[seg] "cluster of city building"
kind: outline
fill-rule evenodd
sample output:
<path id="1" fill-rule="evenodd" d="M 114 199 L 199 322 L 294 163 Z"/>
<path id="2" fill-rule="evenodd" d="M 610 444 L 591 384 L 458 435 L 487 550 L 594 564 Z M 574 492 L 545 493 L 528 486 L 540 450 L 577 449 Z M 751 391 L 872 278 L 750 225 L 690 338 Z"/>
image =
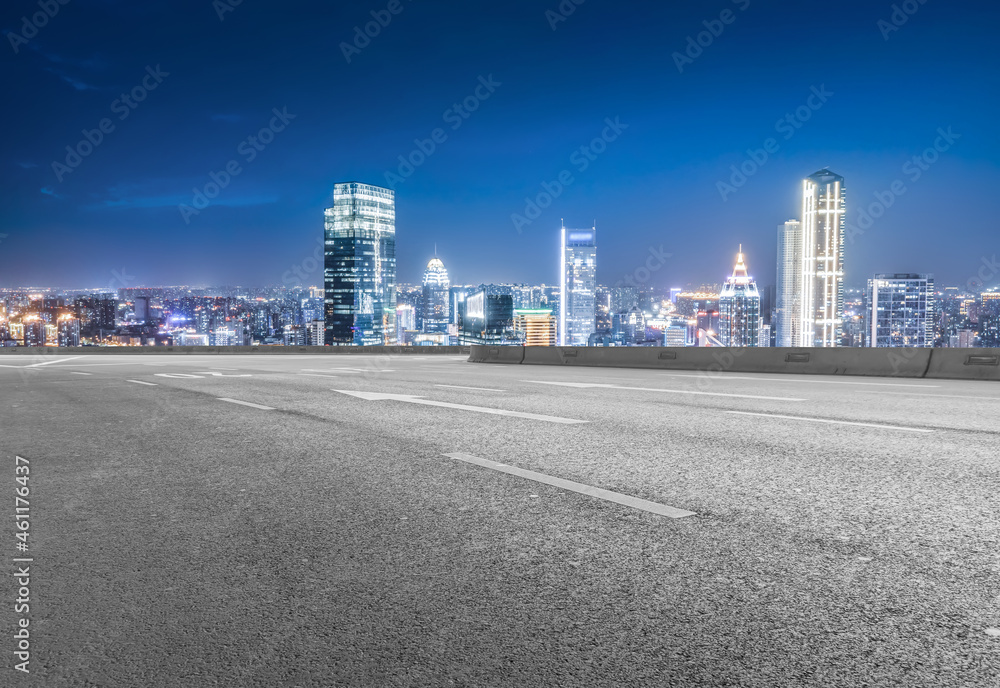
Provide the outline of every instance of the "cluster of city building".
<path id="1" fill-rule="evenodd" d="M 1000 289 L 947 287 L 937 291 L 931 274 L 875 274 L 861 290 L 845 289 L 844 264 L 846 191 L 843 178 L 825 168 L 802 181 L 802 216 L 778 226 L 776 283 L 761 290 L 750 273 L 740 245 L 731 275 L 724 283 L 685 289 L 626 284 L 600 285 L 597 278 L 597 229 L 561 229 L 558 281 L 553 285 L 496 284 L 454 285 L 442 260 L 435 255 L 427 265 L 421 285 L 396 284 L 395 199 L 393 190 L 356 182 L 335 184 L 333 206 L 325 211 L 323 287 L 219 288 L 164 287 L 92 290 L 0 289 L 0 346 L 313 345 L 339 346 L 480 344 L 545 346 L 946 347 L 1000 346 Z"/>

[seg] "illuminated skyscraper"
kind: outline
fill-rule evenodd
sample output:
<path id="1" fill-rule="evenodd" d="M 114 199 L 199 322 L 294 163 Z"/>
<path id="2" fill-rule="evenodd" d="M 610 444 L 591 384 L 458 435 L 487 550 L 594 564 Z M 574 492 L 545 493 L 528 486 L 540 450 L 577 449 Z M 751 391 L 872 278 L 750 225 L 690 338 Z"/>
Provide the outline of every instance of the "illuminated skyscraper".
<path id="1" fill-rule="evenodd" d="M 561 237 L 560 270 L 560 297 L 558 341 L 560 346 L 587 346 L 591 335 L 596 331 L 596 227 L 589 230 L 569 230 L 563 227 Z"/>
<path id="2" fill-rule="evenodd" d="M 755 281 L 749 276 L 744 260 L 741 246 L 734 272 L 723 287 L 719 300 L 719 338 L 725 347 L 757 347 L 759 343 L 760 321 L 760 296 Z"/>
<path id="3" fill-rule="evenodd" d="M 334 190 L 334 206 L 325 211 L 325 249 L 324 292 L 325 344 L 333 346 L 358 345 L 388 345 L 396 343 L 396 275 L 394 191 L 372 185 L 350 182 L 336 184 Z"/>
<path id="4" fill-rule="evenodd" d="M 776 346 L 783 347 L 799 346 L 801 342 L 802 290 L 802 274 L 804 262 L 802 251 L 802 226 L 798 220 L 790 220 L 778 226 L 777 285 L 775 322 L 776 332 Z"/>
<path id="5" fill-rule="evenodd" d="M 435 257 L 428 264 L 423 277 L 423 291 L 422 328 L 424 333 L 447 333 L 450 320 L 450 282 L 448 273 L 441 260 Z"/>
<path id="6" fill-rule="evenodd" d="M 878 274 L 869 280 L 865 308 L 867 323 L 865 339 L 868 347 L 932 347 L 934 342 L 934 322 L 935 302 L 934 281 L 931 275 L 915 274 Z"/>
<path id="7" fill-rule="evenodd" d="M 839 346 L 842 333 L 844 296 L 845 198 L 844 178 L 824 168 L 803 181 L 802 255 L 803 259 L 802 279 L 801 328 L 799 346 L 812 347 L 832 347 Z"/>

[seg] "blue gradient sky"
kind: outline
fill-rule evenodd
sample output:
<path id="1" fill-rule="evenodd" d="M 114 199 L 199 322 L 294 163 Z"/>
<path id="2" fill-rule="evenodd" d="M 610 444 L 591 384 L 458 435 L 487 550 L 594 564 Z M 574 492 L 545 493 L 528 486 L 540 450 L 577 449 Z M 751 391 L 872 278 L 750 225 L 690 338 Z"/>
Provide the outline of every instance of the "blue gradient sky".
<path id="1" fill-rule="evenodd" d="M 386 174 L 439 126 L 448 138 L 396 188 L 399 280 L 417 282 L 435 244 L 454 281 L 556 282 L 558 226 L 599 226 L 599 280 L 612 284 L 645 264 L 651 247 L 673 254 L 649 282 L 662 287 L 720 281 L 730 272 L 740 242 L 761 285 L 774 283 L 775 227 L 797 215 L 800 178 L 826 166 L 847 178 L 849 221 L 898 179 L 908 191 L 847 248 L 848 283 L 860 284 L 873 272 L 934 272 L 941 282 L 963 283 L 1000 250 L 998 182 L 998 3 L 928 1 L 885 39 L 877 22 L 892 20 L 890 2 L 618 2 L 587 0 L 553 29 L 545 10 L 558 11 L 559 1 L 464 2 L 401 0 L 402 11 L 348 63 L 340 46 L 389 2 L 244 1 L 221 18 L 210 0 L 71 0 L 15 54 L 9 33 L 0 44 L 0 67 L 6 95 L 0 154 L 0 285 L 100 286 L 122 271 L 133 285 L 198 283 L 271 284 L 313 257 L 334 182 L 356 180 L 386 185 Z M 116 129 L 61 182 L 51 166 L 105 117 Z M 242 170 L 207 208 L 186 223 L 178 209 L 233 159 Z M 574 181 L 520 234 L 510 218 L 565 169 Z M 770 137 L 779 149 L 725 201 L 717 185 Z M 673 56 L 727 8 L 734 20 L 680 73 Z M 249 163 L 237 147 L 272 121 L 274 107 L 296 117 Z M 155 66 L 169 74 L 123 121 L 112 107 Z M 455 130 L 446 112 L 490 76 L 501 85 Z M 776 122 L 807 103 L 813 86 L 833 93 L 787 141 Z M 627 128 L 581 172 L 574 155 L 617 117 Z M 915 180 L 903 167 L 948 128 L 960 136 Z M 0 28 L 19 33 L 37 1 L 10 0 L 0 13 Z"/>

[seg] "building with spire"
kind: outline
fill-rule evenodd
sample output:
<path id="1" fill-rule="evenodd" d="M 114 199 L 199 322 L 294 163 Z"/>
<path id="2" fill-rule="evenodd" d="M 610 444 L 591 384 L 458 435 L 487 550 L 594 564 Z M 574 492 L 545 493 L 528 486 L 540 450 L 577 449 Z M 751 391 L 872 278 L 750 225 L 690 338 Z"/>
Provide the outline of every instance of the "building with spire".
<path id="1" fill-rule="evenodd" d="M 435 250 L 435 257 L 430 260 L 424 273 L 422 288 L 422 329 L 424 333 L 447 333 L 450 320 L 450 281 L 448 273 L 443 263 L 436 255 Z"/>
<path id="2" fill-rule="evenodd" d="M 761 299 L 756 283 L 748 273 L 741 245 L 734 271 L 723 287 L 719 299 L 719 339 L 725 347 L 758 347 L 759 337 L 761 322 L 760 309 Z"/>

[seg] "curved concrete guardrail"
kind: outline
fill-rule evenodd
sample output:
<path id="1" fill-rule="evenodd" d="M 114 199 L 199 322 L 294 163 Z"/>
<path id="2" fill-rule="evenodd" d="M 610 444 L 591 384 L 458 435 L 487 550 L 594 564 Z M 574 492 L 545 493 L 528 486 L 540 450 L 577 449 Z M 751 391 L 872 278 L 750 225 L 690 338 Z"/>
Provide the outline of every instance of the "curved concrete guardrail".
<path id="1" fill-rule="evenodd" d="M 241 355 L 245 354 L 262 355 L 305 354 L 344 355 L 393 355 L 400 354 L 423 355 L 461 355 L 470 353 L 470 346 L 348 346 L 340 347 L 306 346 L 148 346 L 139 347 L 0 347 L 0 355 L 57 355 L 61 356 L 76 355 L 132 355 L 147 354 L 200 355 Z"/>
<path id="2" fill-rule="evenodd" d="M 678 348 L 656 347 L 495 347 L 473 345 L 469 362 L 545 365 L 642 368 L 710 372 L 775 373 L 922 378 L 1000 380 L 1000 349 L 802 348 L 730 348 L 696 347 Z"/>

